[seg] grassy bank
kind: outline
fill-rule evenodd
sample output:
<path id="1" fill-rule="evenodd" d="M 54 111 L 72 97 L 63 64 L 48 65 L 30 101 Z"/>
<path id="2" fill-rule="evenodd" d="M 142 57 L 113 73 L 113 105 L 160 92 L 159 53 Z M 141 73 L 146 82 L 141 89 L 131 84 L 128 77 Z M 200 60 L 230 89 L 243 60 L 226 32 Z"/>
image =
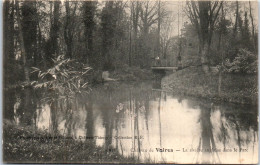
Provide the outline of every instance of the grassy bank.
<path id="1" fill-rule="evenodd" d="M 221 93 L 218 93 L 219 77 L 219 73 L 213 73 L 208 76 L 205 75 L 200 67 L 195 67 L 193 68 L 188 68 L 178 71 L 163 78 L 162 83 L 162 87 L 173 91 L 178 94 L 182 94 L 186 95 L 199 97 L 228 102 L 248 104 L 257 104 L 258 96 L 257 75 L 253 75 L 243 74 L 245 75 L 237 74 L 222 74 Z"/>
<path id="2" fill-rule="evenodd" d="M 134 162 L 134 160 L 129 158 L 124 158 L 115 150 L 111 151 L 107 150 L 103 147 L 96 147 L 90 142 L 77 141 L 69 138 L 65 139 L 66 138 L 49 138 L 52 137 L 49 133 L 42 131 L 32 129 L 32 127 L 21 127 L 13 124 L 7 121 L 4 121 L 3 132 L 4 143 L 3 144 L 3 161 L 10 163 L 26 163 L 24 162 L 33 163 L 96 163 L 107 163 L 111 162 L 115 163 L 126 162 Z"/>

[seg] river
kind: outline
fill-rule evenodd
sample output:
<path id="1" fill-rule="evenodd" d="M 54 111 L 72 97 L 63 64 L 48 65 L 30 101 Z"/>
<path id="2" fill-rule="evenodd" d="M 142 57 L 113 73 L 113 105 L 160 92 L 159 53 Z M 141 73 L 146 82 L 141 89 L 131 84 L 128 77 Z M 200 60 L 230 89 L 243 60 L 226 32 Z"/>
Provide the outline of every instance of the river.
<path id="1" fill-rule="evenodd" d="M 209 100 L 177 95 L 173 92 L 167 92 L 150 82 L 126 83 L 116 82 L 99 85 L 93 88 L 90 96 L 75 102 L 78 106 L 73 106 L 71 110 L 66 112 L 60 111 L 56 113 L 58 132 L 63 135 L 71 136 L 76 140 L 91 140 L 95 145 L 106 147 L 108 152 L 112 152 L 116 150 L 126 157 L 134 157 L 141 162 L 194 163 L 257 163 L 258 159 L 258 129 L 257 106 L 243 105 L 219 102 L 213 102 Z M 46 104 L 37 109 L 36 124 L 37 128 L 49 131 L 51 130 L 51 116 L 50 107 Z"/>

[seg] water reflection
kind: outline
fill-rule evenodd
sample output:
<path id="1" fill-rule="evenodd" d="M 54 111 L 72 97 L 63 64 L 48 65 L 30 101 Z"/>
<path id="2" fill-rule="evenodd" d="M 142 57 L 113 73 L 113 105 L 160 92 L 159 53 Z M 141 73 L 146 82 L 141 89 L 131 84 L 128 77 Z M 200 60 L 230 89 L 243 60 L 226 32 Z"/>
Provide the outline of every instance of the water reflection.
<path id="1" fill-rule="evenodd" d="M 256 163 L 258 154 L 257 148 L 258 144 L 257 123 L 257 107 L 245 106 L 222 103 L 214 103 L 203 100 L 198 100 L 176 96 L 158 89 L 152 89 L 152 85 L 145 83 L 127 85 L 114 83 L 95 88 L 90 96 L 82 100 L 76 100 L 70 111 L 66 112 L 61 110 L 56 112 L 55 121 L 57 124 L 57 130 L 64 135 L 71 136 L 78 140 L 91 140 L 96 145 L 106 147 L 108 152 L 115 150 L 127 157 L 134 157 L 142 162 L 194 163 Z M 48 105 L 44 105 L 37 112 L 36 124 L 38 128 L 51 130 L 53 123 L 53 118 Z"/>

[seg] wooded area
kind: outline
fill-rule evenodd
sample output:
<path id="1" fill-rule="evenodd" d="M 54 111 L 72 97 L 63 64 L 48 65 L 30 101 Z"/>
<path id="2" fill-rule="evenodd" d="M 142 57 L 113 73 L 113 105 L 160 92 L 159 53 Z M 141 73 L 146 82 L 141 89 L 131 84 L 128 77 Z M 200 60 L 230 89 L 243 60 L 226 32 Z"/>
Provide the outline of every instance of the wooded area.
<path id="1" fill-rule="evenodd" d="M 251 7 L 256 6 L 255 2 L 194 1 L 180 2 L 178 8 L 178 16 L 171 11 L 177 8 L 171 8 L 171 2 L 163 1 L 91 1 L 21 1 L 9 0 L 4 2 L 3 12 L 4 24 L 4 49 L 3 53 L 4 65 L 4 109 L 6 118 L 13 119 L 14 112 L 13 108 L 17 99 L 21 99 L 20 113 L 34 110 L 42 95 L 50 95 L 52 104 L 56 98 L 64 97 L 72 101 L 69 96 L 81 94 L 89 88 L 93 78 L 92 72 L 118 70 L 128 67 L 144 68 L 149 69 L 153 64 L 154 58 L 159 57 L 162 65 L 180 66 L 195 65 L 202 66 L 206 76 L 210 71 L 210 66 L 218 67 L 220 73 L 256 74 L 257 70 L 258 20 L 254 14 L 257 9 Z M 178 36 L 171 35 L 171 29 L 175 29 L 178 25 Z M 30 120 L 26 120 L 26 115 L 22 115 L 26 123 L 31 124 Z"/>

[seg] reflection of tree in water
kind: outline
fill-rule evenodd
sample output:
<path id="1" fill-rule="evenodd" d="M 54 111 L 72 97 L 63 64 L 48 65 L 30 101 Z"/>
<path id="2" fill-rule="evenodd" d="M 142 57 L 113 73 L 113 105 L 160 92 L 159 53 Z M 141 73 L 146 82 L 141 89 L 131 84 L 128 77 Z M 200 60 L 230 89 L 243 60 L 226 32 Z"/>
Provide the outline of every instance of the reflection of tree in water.
<path id="1" fill-rule="evenodd" d="M 107 148 L 111 147 L 112 143 L 113 135 L 113 130 L 117 131 L 115 132 L 117 135 L 119 124 L 119 115 L 116 113 L 117 107 L 123 100 L 127 100 L 127 90 L 123 88 L 119 90 L 118 91 L 119 85 L 115 82 L 113 83 L 104 84 L 104 85 L 100 87 L 96 87 L 93 91 L 91 95 L 92 105 L 95 104 L 99 107 L 101 113 L 103 124 L 105 131 L 105 141 L 105 145 Z M 92 123 L 91 127 L 93 128 L 93 124 L 94 120 L 92 116 L 93 116 L 93 109 L 87 113 L 89 113 L 89 114 L 87 118 L 88 123 Z M 118 141 L 116 141 L 116 147 L 118 147 Z M 86 124 L 87 128 L 87 125 L 90 126 L 91 124 Z M 86 109 L 91 109 L 90 107 Z M 93 133 L 95 131 L 92 131 L 92 135 Z M 91 105 L 87 105 L 87 106 L 91 106 Z"/>
<path id="2" fill-rule="evenodd" d="M 51 122 L 51 126 L 50 128 L 53 135 L 56 135 L 58 132 L 58 127 L 57 116 L 58 106 L 56 101 L 53 101 L 50 105 Z"/>
<path id="3" fill-rule="evenodd" d="M 117 101 L 115 120 L 115 127 L 116 135 L 118 135 L 118 131 L 120 130 L 124 132 L 126 131 L 120 129 L 120 127 L 124 129 L 126 129 L 125 128 L 130 130 L 130 136 L 135 137 L 139 137 L 144 135 L 144 132 L 139 130 L 144 129 L 148 132 L 149 132 L 148 118 L 149 112 L 149 101 L 151 92 L 133 90 L 132 88 L 128 88 L 125 93 L 127 97 L 118 101 Z M 138 160 L 139 160 L 141 156 L 142 142 L 143 141 L 138 138 L 132 138 L 132 143 L 130 146 L 137 152 L 131 152 L 132 157 L 136 156 Z M 123 146 L 121 140 L 116 140 L 116 147 L 123 155 Z M 125 123 L 127 119 L 130 123 L 128 124 L 130 124 L 128 128 L 126 128 L 124 123 Z M 148 142 L 149 140 L 149 133 L 148 135 Z M 122 136 L 121 134 L 118 136 Z"/>
<path id="4" fill-rule="evenodd" d="M 218 135 L 218 139 L 221 141 L 223 141 L 223 145 L 225 149 L 226 147 L 226 143 L 227 141 L 230 137 L 228 133 L 228 131 L 226 127 L 227 127 L 224 122 L 223 119 L 224 121 L 224 115 L 222 112 L 221 116 L 221 120 L 220 118 L 221 124 L 220 131 L 220 135 Z"/>
<path id="5" fill-rule="evenodd" d="M 133 139 L 137 141 L 138 159 L 139 160 L 141 152 L 141 145 L 139 137 L 140 137 L 139 124 L 139 110 L 141 106 L 140 102 L 136 99 L 135 98 L 135 103 L 134 114 L 136 114 L 134 118 L 134 137 L 136 136 L 139 138 L 135 139 Z"/>
<path id="6" fill-rule="evenodd" d="M 66 135 L 71 137 L 76 136 L 75 132 L 73 135 L 73 133 L 75 130 L 76 122 L 77 122 L 79 121 L 75 119 L 75 114 L 79 113 L 78 104 L 77 98 L 73 99 L 74 100 L 69 100 L 69 98 L 67 98 L 67 101 L 65 105 L 62 109 L 66 110 L 65 111 L 64 114 L 65 112 L 65 128 L 67 131 Z M 61 105 L 60 109 L 62 107 Z"/>
<path id="7" fill-rule="evenodd" d="M 243 109 L 236 109 L 236 112 L 234 113 L 227 111 L 223 111 L 222 114 L 222 118 L 225 118 L 230 128 L 225 128 L 225 127 L 222 123 L 223 127 L 222 130 L 225 130 L 230 129 L 235 131 L 236 138 L 236 142 L 238 146 L 239 152 L 239 159 L 241 156 L 241 152 L 240 152 L 243 147 L 244 144 L 246 144 L 247 148 L 250 143 L 252 143 L 253 147 L 253 156 L 254 154 L 254 147 L 256 140 L 255 135 L 256 137 L 256 132 L 258 128 L 257 121 L 257 116 L 252 113 L 257 108 L 252 106 L 244 107 L 241 104 L 241 106 Z M 221 140 L 225 143 L 227 139 L 227 138 L 231 137 L 227 134 L 227 131 L 223 132 L 224 136 L 225 135 L 223 139 L 219 139 Z M 246 138 L 241 137 L 241 132 L 244 131 L 242 132 L 247 131 Z M 251 131 L 253 131 L 253 135 L 250 134 Z M 243 111 L 246 109 L 249 111 Z"/>
<path id="8" fill-rule="evenodd" d="M 100 107 L 103 118 L 103 125 L 105 128 L 105 147 L 108 148 L 111 146 L 112 142 L 112 135 L 113 125 L 114 113 L 113 109 L 114 109 L 112 101 L 112 95 L 113 91 L 109 88 L 103 91 L 105 91 L 106 92 L 102 93 L 103 95 L 102 100 L 99 101 L 103 104 Z"/>
<path id="9" fill-rule="evenodd" d="M 150 110 L 149 102 L 150 100 L 150 95 L 149 92 L 145 98 L 145 102 L 144 107 L 145 105 L 145 120 L 147 132 L 148 137 L 148 141 L 150 144 L 149 131 L 149 123 L 148 125 L 149 117 L 148 119 Z"/>
<path id="10" fill-rule="evenodd" d="M 144 136 L 144 132 L 145 134 L 147 139 L 146 143 L 150 144 L 149 124 L 150 108 L 150 101 L 152 100 L 158 102 L 157 113 L 158 111 L 158 115 L 159 138 L 160 146 L 162 146 L 161 127 L 161 114 L 162 102 L 167 100 L 167 96 L 166 93 L 161 90 L 156 89 L 152 91 L 151 90 L 141 91 L 130 91 L 130 96 L 129 101 L 130 99 L 130 105 L 132 105 L 133 119 L 134 120 L 133 125 L 133 135 L 138 137 L 139 135 Z M 146 155 L 142 155 L 145 154 L 141 152 L 143 143 L 143 141 L 139 139 L 133 139 L 133 148 L 138 152 L 134 153 L 138 160 L 140 159 L 141 155 L 146 157 L 149 160 L 151 160 L 150 154 L 146 152 Z M 142 129 L 142 131 L 139 130 Z"/>
<path id="11" fill-rule="evenodd" d="M 77 96 L 73 98 L 69 98 L 68 95 L 65 99 L 61 99 L 57 101 L 55 101 L 50 105 L 51 109 L 51 122 L 52 126 L 51 126 L 53 134 L 57 134 L 59 130 L 62 135 L 77 138 L 77 128 L 81 127 L 83 122 L 81 118 L 82 114 L 81 115 L 83 109 L 85 109 L 85 105 L 83 101 L 82 100 L 82 96 Z M 63 126 L 64 123 L 64 129 L 61 129 Z"/>
<path id="12" fill-rule="evenodd" d="M 91 95 L 90 97 L 89 95 L 88 100 L 85 105 L 86 113 L 87 111 L 86 126 L 85 124 L 86 132 L 86 137 L 93 137 L 94 135 L 94 124 L 93 109 L 93 103 Z"/>
<path id="13" fill-rule="evenodd" d="M 161 111 L 160 113 L 161 109 L 161 105 L 162 95 L 163 92 L 161 90 L 160 94 L 158 108 L 158 114 L 159 126 L 159 130 L 160 144 L 160 148 L 162 148 L 162 141 L 161 138 L 162 140 L 161 135 L 161 113 L 160 115 Z M 162 152 L 161 155 L 162 157 Z"/>
<path id="14" fill-rule="evenodd" d="M 202 132 L 201 133 L 201 139 L 198 148 L 202 148 L 203 150 L 208 149 L 216 148 L 215 140 L 218 140 L 223 143 L 224 149 L 231 142 L 233 135 L 230 135 L 230 133 L 234 133 L 238 149 L 242 149 L 244 144 L 246 144 L 248 149 L 248 144 L 253 142 L 253 151 L 254 149 L 254 145 L 256 141 L 255 137 L 257 129 L 257 118 L 251 110 L 255 108 L 251 107 L 243 107 L 242 105 L 238 108 L 230 105 L 225 107 L 221 106 L 220 111 L 217 107 L 217 109 L 220 113 L 220 130 L 214 140 L 213 131 L 213 127 L 211 120 L 211 115 L 216 109 L 213 104 L 207 103 L 202 101 L 200 105 L 201 113 L 199 120 L 201 125 Z M 220 163 L 217 152 L 202 152 L 202 163 Z M 241 134 L 242 131 L 247 133 L 245 138 L 242 137 Z M 246 108 L 249 111 L 245 111 Z M 239 158 L 241 153 L 239 152 Z M 250 133 L 252 131 L 253 135 Z"/>
<path id="15" fill-rule="evenodd" d="M 216 146 L 214 138 L 212 128 L 213 130 L 213 127 L 210 119 L 211 115 L 212 105 L 206 104 L 208 105 L 200 104 L 201 112 L 199 119 L 201 126 L 201 137 L 200 142 L 198 148 L 203 150 L 202 155 L 202 163 L 221 163 L 217 152 L 211 152 L 211 149 L 216 149 Z"/>
<path id="16" fill-rule="evenodd" d="M 13 89 L 4 89 L 3 94 L 4 92 L 3 99 L 3 114 L 4 118 L 9 120 L 13 121 L 15 116 L 14 110 L 15 100 L 16 102 L 15 94 L 15 90 Z"/>
<path id="17" fill-rule="evenodd" d="M 32 90 L 31 88 L 30 88 L 26 90 L 28 96 L 31 96 L 26 98 L 28 99 L 25 99 L 25 94 L 26 94 L 22 89 L 20 92 L 20 98 L 21 100 L 20 105 L 17 110 L 17 114 L 20 118 L 20 124 L 29 126 L 30 125 L 35 124 L 36 118 L 36 114 L 37 102 L 36 98 L 38 98 Z"/>

